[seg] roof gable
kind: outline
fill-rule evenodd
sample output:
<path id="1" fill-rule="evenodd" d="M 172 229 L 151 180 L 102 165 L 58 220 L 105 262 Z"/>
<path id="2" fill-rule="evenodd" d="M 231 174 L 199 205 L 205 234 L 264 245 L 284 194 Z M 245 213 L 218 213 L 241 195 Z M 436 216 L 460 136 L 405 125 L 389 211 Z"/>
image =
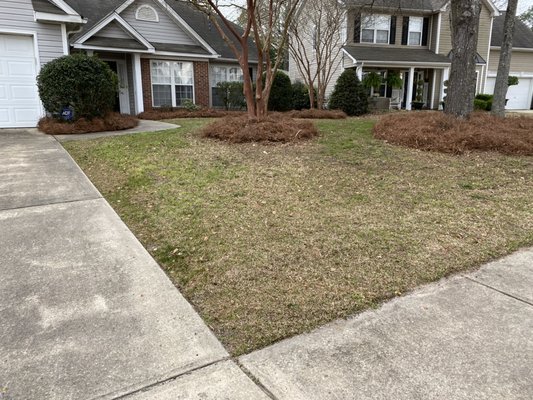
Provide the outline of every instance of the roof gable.
<path id="1" fill-rule="evenodd" d="M 517 18 L 516 17 L 515 26 L 515 30 L 513 38 L 513 48 L 522 48 L 533 49 L 533 32 L 530 28 Z M 501 47 L 503 40 L 504 25 L 505 17 L 505 12 L 503 14 L 495 18 L 493 24 L 493 31 L 491 41 L 491 46 L 497 47 Z"/>

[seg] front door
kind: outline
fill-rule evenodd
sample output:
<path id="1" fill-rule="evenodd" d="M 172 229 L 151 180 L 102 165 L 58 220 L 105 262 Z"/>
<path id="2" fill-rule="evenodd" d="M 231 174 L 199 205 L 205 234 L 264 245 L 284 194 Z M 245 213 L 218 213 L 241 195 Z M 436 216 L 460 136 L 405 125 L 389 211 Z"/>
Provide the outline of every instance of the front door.
<path id="1" fill-rule="evenodd" d="M 130 114 L 130 108 L 129 95 L 128 80 L 127 69 L 125 61 L 121 60 L 114 60 L 112 61 L 105 61 L 116 74 L 117 72 L 119 83 L 119 91 L 117 95 L 117 99 L 115 105 L 115 111 L 119 112 L 123 114 Z"/>

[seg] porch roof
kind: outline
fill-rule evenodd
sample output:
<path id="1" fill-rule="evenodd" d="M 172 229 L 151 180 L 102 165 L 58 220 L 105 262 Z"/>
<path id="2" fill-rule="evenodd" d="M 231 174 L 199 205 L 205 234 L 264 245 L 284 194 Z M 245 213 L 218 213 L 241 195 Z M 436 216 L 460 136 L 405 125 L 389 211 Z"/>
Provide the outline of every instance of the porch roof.
<path id="1" fill-rule="evenodd" d="M 364 62 L 366 63 L 373 62 L 382 64 L 387 63 L 396 64 L 401 63 L 407 65 L 411 63 L 420 64 L 444 64 L 449 65 L 451 62 L 449 58 L 443 55 L 434 53 L 428 49 L 420 49 L 393 47 L 376 46 L 345 46 L 344 49 L 356 62 Z"/>

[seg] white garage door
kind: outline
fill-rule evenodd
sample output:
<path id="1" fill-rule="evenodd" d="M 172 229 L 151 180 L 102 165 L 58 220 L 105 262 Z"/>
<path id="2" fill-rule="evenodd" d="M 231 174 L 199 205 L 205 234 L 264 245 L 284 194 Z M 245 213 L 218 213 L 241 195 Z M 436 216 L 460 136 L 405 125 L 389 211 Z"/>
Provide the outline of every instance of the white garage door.
<path id="1" fill-rule="evenodd" d="M 513 110 L 518 110 L 531 109 L 533 97 L 533 79 L 529 78 L 519 77 L 519 84 L 509 87 L 506 98 L 508 99 L 506 109 Z M 495 78 L 487 78 L 487 93 L 493 93 L 495 85 Z"/>
<path id="2" fill-rule="evenodd" d="M 0 128 L 27 127 L 35 127 L 41 113 L 41 107 L 36 84 L 36 62 L 34 51 L 33 37 L 27 36 L 0 34 Z"/>

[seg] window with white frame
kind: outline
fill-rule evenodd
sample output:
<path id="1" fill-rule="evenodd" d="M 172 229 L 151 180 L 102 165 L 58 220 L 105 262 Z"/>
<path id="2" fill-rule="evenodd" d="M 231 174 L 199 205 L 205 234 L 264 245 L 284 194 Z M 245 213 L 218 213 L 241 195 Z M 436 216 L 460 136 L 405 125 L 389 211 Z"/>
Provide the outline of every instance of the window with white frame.
<path id="1" fill-rule="evenodd" d="M 142 5 L 137 8 L 135 15 L 136 19 L 138 20 L 152 22 L 159 22 L 159 16 L 156 10 L 152 6 L 148 5 Z"/>
<path id="2" fill-rule="evenodd" d="M 171 106 L 178 107 L 182 105 L 185 100 L 189 100 L 194 101 L 194 77 L 193 62 L 166 61 L 162 60 L 151 60 L 151 67 L 153 107 Z"/>
<path id="3" fill-rule="evenodd" d="M 420 46 L 422 40 L 423 24 L 424 20 L 423 17 L 409 17 L 409 22 L 408 45 L 416 46 Z"/>
<path id="4" fill-rule="evenodd" d="M 391 19 L 390 15 L 385 15 L 374 14 L 370 15 L 366 15 L 362 16 L 361 25 L 361 43 L 369 43 L 388 44 L 390 37 L 390 31 Z"/>
<path id="5" fill-rule="evenodd" d="M 244 77 L 243 72 L 241 68 L 237 66 L 213 66 L 212 69 L 211 79 L 212 105 L 215 107 L 220 107 L 224 105 L 222 100 L 219 94 L 217 84 L 221 82 L 244 82 Z"/>

